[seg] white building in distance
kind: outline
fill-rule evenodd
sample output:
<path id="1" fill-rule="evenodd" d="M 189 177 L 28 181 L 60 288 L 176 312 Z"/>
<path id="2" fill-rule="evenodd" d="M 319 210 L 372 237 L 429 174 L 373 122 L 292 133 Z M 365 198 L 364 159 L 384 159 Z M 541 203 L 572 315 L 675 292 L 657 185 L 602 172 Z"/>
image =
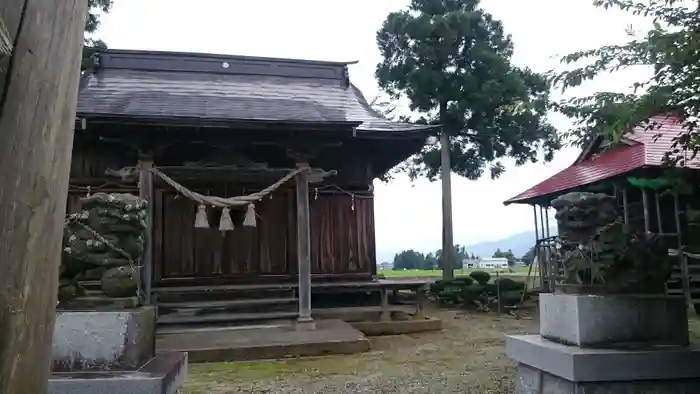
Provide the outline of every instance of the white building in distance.
<path id="1" fill-rule="evenodd" d="M 504 269 L 508 268 L 508 259 L 504 258 L 482 258 L 478 260 L 463 260 L 463 269 Z"/>

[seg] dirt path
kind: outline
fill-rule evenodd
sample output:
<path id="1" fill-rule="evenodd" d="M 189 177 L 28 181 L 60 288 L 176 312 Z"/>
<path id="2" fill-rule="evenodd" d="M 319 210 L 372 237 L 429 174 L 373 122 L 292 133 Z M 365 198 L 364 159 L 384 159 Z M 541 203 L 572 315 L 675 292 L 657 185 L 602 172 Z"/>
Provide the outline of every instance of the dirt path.
<path id="1" fill-rule="evenodd" d="M 301 393 L 307 394 L 316 393 L 435 393 L 511 394 L 514 390 L 514 364 L 504 355 L 504 333 L 531 333 L 537 330 L 536 323 L 528 317 L 518 320 L 508 316 L 499 317 L 491 314 L 471 313 L 465 314 L 453 311 L 437 311 L 438 315 L 443 319 L 444 328 L 442 332 L 372 338 L 372 352 L 357 355 L 269 362 L 192 365 L 190 369 L 190 378 L 183 392 L 189 394 L 270 393 L 274 394 Z"/>

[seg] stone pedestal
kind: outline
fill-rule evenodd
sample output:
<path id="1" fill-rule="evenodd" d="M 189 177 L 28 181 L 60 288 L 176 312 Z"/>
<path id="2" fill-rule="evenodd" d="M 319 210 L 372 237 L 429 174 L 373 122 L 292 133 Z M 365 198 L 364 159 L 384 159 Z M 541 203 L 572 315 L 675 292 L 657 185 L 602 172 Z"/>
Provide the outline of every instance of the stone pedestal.
<path id="1" fill-rule="evenodd" d="M 518 362 L 517 394 L 683 394 L 700 392 L 700 349 L 688 347 L 687 314 L 684 303 L 680 299 L 681 310 L 676 299 L 666 297 L 559 295 L 543 294 L 540 299 L 541 335 L 513 335 L 507 337 L 506 349 L 509 356 Z"/>
<path id="2" fill-rule="evenodd" d="M 540 294 L 540 336 L 558 342 L 583 347 L 602 347 L 666 345 L 686 346 L 689 342 L 687 308 L 683 297 L 671 297 L 663 295 L 611 295 L 605 296 L 557 294 Z"/>
<path id="3" fill-rule="evenodd" d="M 155 352 L 155 331 L 156 313 L 154 307 L 142 307 L 138 309 L 110 311 L 61 311 L 57 313 L 53 339 L 52 357 L 53 361 L 52 370 L 58 372 L 100 370 L 118 370 L 123 371 L 136 370 L 152 358 Z"/>
<path id="4" fill-rule="evenodd" d="M 155 355 L 155 334 L 156 312 L 154 307 L 141 307 L 141 308 L 110 311 L 61 311 L 57 313 L 53 339 L 52 375 L 49 381 L 47 394 L 176 394 L 187 375 L 188 356 L 186 352 L 175 352 Z"/>

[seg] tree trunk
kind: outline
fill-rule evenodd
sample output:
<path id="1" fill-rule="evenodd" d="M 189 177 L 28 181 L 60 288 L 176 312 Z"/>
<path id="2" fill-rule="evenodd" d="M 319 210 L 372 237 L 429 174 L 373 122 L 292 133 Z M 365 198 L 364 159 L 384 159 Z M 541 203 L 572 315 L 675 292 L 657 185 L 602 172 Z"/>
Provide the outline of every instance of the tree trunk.
<path id="1" fill-rule="evenodd" d="M 452 206 L 451 183 L 451 165 L 449 147 L 449 135 L 443 131 L 440 135 L 441 153 L 441 172 L 442 194 L 442 219 L 443 223 L 442 236 L 442 264 L 443 280 L 449 280 L 454 279 L 455 257 L 453 242 Z"/>
<path id="2" fill-rule="evenodd" d="M 0 394 L 45 394 L 50 369 L 51 347 L 57 293 L 62 234 L 64 223 L 85 17 L 87 12 L 87 0 L 0 0 L 0 16 L 7 28 L 12 44 L 12 56 L 0 56 L 0 172 L 3 182 L 0 186 L 0 307 Z"/>

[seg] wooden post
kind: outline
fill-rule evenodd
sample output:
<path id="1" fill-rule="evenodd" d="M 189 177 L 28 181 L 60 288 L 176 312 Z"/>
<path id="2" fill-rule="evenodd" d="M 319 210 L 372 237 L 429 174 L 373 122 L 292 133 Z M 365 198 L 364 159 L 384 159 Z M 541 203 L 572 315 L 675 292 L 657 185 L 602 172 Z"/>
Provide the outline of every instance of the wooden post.
<path id="1" fill-rule="evenodd" d="M 441 172 L 442 194 L 442 262 L 443 280 L 450 280 L 454 279 L 455 259 L 453 235 L 452 208 L 451 181 L 451 164 L 449 146 L 449 137 L 446 132 L 442 131 L 440 135 L 441 153 Z"/>
<path id="2" fill-rule="evenodd" d="M 693 305 L 692 295 L 690 287 L 690 277 L 688 265 L 688 258 L 685 252 L 683 239 L 684 233 L 682 230 L 683 222 L 680 215 L 680 205 L 678 193 L 674 192 L 673 196 L 674 214 L 676 225 L 677 244 L 679 261 L 682 275 L 682 283 L 683 291 L 687 306 L 689 307 Z"/>
<path id="3" fill-rule="evenodd" d="M 380 318 L 381 321 L 391 321 L 391 312 L 389 306 L 389 302 L 388 291 L 386 288 L 382 287 L 380 290 L 381 300 L 381 310 L 382 310 Z"/>
<path id="4" fill-rule="evenodd" d="M 651 233 L 650 224 L 649 203 L 648 198 L 648 194 L 646 190 L 647 189 L 641 189 L 642 195 L 644 221 L 645 235 L 646 233 L 648 237 Z"/>
<path id="5" fill-rule="evenodd" d="M 144 253 L 139 270 L 139 275 L 143 297 L 143 302 L 147 305 L 152 304 L 153 256 L 152 250 L 154 229 L 153 218 L 154 207 L 153 206 L 154 201 L 153 196 L 153 174 L 148 170 L 154 167 L 152 156 L 142 156 L 139 161 L 138 168 L 140 169 L 139 176 L 139 196 L 148 202 L 147 231 L 147 235 Z"/>
<path id="6" fill-rule="evenodd" d="M 0 277 L 0 394 L 45 394 L 51 363 L 51 347 L 56 308 L 59 270 L 75 119 L 84 24 L 88 7 L 87 0 L 0 0 L 0 17 L 6 26 L 12 42 L 11 56 L 0 55 L 0 171 L 2 178 L 0 189 L 0 265 L 3 273 Z"/>
<path id="7" fill-rule="evenodd" d="M 424 312 L 427 304 L 428 304 L 427 293 L 429 289 L 429 285 L 424 285 L 416 290 L 416 313 L 414 317 L 415 319 L 424 320 L 425 316 Z"/>
<path id="8" fill-rule="evenodd" d="M 309 197 L 308 174 L 309 165 L 305 162 L 298 162 L 297 167 L 307 169 L 301 172 L 295 177 L 296 181 L 296 200 L 297 222 L 297 242 L 298 276 L 299 283 L 298 290 L 298 296 L 299 308 L 298 323 L 313 325 L 313 320 L 311 316 L 311 278 L 310 233 L 310 218 Z"/>
<path id="9" fill-rule="evenodd" d="M 624 231 L 627 232 L 629 231 L 629 213 L 628 198 L 627 189 L 625 186 L 622 190 L 623 203 L 624 221 Z"/>

